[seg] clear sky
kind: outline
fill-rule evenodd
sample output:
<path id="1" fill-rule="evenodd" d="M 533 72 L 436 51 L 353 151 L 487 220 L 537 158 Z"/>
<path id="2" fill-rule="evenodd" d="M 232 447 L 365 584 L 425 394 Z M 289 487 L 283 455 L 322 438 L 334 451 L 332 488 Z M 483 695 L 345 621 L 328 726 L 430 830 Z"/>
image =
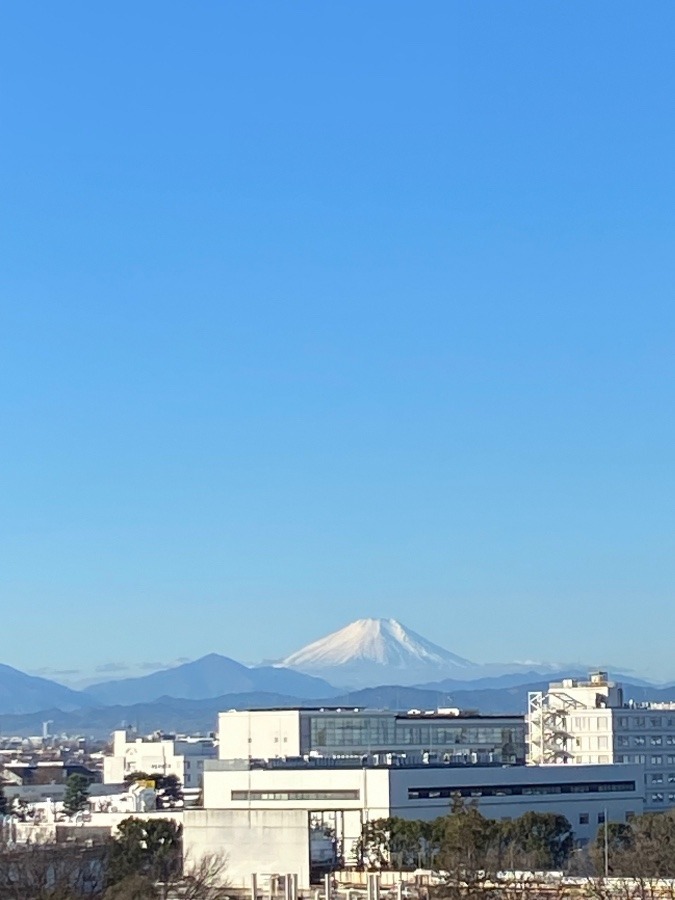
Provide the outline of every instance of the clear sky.
<path id="1" fill-rule="evenodd" d="M 453 651 L 477 661 L 540 659 L 606 663 L 674 679 L 675 493 L 675 5 L 672 1 L 336 0 L 164 0 L 44 2 L 4 4 L 0 17 L 1 136 L 0 567 L 3 634 L 0 662 L 49 674 L 193 658 L 213 650 L 246 661 L 278 657 L 360 616 L 392 616 Z"/>

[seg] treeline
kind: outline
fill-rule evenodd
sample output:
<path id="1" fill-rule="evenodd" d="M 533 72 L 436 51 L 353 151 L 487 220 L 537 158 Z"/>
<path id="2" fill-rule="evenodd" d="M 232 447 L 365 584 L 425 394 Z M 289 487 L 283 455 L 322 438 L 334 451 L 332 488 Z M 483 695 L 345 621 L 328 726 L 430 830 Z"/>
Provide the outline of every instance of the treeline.
<path id="1" fill-rule="evenodd" d="M 449 814 L 430 821 L 411 820 L 395 817 L 379 819 L 365 823 L 356 850 L 356 863 L 364 867 L 408 869 L 420 867 L 450 871 L 468 870 L 495 871 L 506 869 L 562 869 L 567 865 L 575 844 L 572 828 L 565 816 L 552 813 L 527 812 L 516 820 L 493 820 L 482 815 L 475 804 L 466 803 L 459 797 L 454 800 Z"/>
<path id="2" fill-rule="evenodd" d="M 92 847 L 70 844 L 39 844 L 24 846 L 0 845 L 0 899 L 5 900 L 127 900 L 163 900 L 178 895 L 185 900 L 223 900 L 228 897 L 225 859 L 217 856 L 205 856 L 196 865 L 184 864 L 182 846 L 182 827 L 170 820 L 146 820 L 130 817 L 120 823 L 116 836 Z"/>
<path id="3" fill-rule="evenodd" d="M 632 818 L 628 823 L 608 823 L 605 841 L 604 829 L 600 829 L 595 844 L 590 850 L 591 862 L 596 870 L 604 872 L 605 866 L 610 876 L 649 879 L 661 878 L 668 879 L 675 879 L 675 809 L 660 813 L 648 813 Z"/>
<path id="4" fill-rule="evenodd" d="M 527 812 L 514 820 L 493 820 L 482 815 L 476 805 L 456 798 L 449 814 L 431 821 L 410 820 L 394 817 L 365 822 L 355 853 L 355 863 L 365 868 L 402 869 L 426 868 L 445 873 L 448 880 L 466 885 L 474 879 L 490 880 L 499 871 L 563 871 L 571 875 L 592 878 L 675 879 L 675 810 L 634 816 L 629 822 L 600 824 L 594 842 L 585 846 L 579 846 L 567 817 L 552 813 Z"/>

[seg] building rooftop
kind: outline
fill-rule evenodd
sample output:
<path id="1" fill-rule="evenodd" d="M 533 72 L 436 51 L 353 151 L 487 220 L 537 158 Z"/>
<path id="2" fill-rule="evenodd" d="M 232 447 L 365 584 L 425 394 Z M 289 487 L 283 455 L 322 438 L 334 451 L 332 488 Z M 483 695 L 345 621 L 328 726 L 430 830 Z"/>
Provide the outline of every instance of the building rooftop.
<path id="1" fill-rule="evenodd" d="M 392 768 L 423 769 L 427 770 L 431 768 L 444 769 L 512 768 L 512 765 L 499 762 L 478 762 L 453 760 L 447 761 L 431 756 L 426 762 L 420 754 L 407 756 L 403 754 L 379 753 L 360 756 L 328 757 L 286 757 L 263 759 L 222 759 L 205 761 L 204 771 L 249 771 L 258 769 L 279 770 L 369 769 L 388 769 Z M 513 764 L 522 767 L 524 764 Z"/>
<path id="2" fill-rule="evenodd" d="M 262 713 L 295 712 L 315 714 L 355 714 L 386 715 L 401 719 L 445 719 L 468 718 L 486 720 L 499 719 L 522 720 L 524 715 L 515 713 L 501 714 L 484 714 L 475 709 L 465 710 L 454 708 L 443 708 L 432 710 L 411 709 L 406 711 L 360 707 L 339 707 L 324 706 L 320 707 L 268 707 L 252 709 L 236 709 L 222 710 L 221 714 L 241 712 L 246 713 Z"/>

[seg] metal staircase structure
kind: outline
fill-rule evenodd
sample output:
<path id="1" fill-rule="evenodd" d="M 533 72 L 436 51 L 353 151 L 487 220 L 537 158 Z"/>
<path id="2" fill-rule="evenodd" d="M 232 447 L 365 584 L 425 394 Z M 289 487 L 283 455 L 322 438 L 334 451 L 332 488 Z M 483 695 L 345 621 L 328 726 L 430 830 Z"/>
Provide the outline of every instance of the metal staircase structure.
<path id="1" fill-rule="evenodd" d="M 568 729 L 568 717 L 573 710 L 584 709 L 584 704 L 564 693 L 556 691 L 528 693 L 528 740 L 527 761 L 528 765 L 543 765 L 566 764 L 574 760 L 573 744 L 574 738 Z"/>

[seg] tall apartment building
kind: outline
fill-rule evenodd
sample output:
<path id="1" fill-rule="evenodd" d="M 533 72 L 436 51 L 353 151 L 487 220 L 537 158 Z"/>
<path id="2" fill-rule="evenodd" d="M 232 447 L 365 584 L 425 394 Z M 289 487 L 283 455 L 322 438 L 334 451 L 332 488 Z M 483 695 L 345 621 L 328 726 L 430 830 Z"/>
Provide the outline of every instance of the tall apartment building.
<path id="1" fill-rule="evenodd" d="M 646 810 L 656 810 L 675 805 L 675 703 L 639 703 L 624 700 L 622 686 L 609 680 L 606 672 L 591 673 L 588 681 L 569 679 L 551 683 L 547 691 L 530 693 L 527 718 L 528 738 L 528 763 L 532 765 L 588 764 L 638 764 L 644 768 Z"/>

